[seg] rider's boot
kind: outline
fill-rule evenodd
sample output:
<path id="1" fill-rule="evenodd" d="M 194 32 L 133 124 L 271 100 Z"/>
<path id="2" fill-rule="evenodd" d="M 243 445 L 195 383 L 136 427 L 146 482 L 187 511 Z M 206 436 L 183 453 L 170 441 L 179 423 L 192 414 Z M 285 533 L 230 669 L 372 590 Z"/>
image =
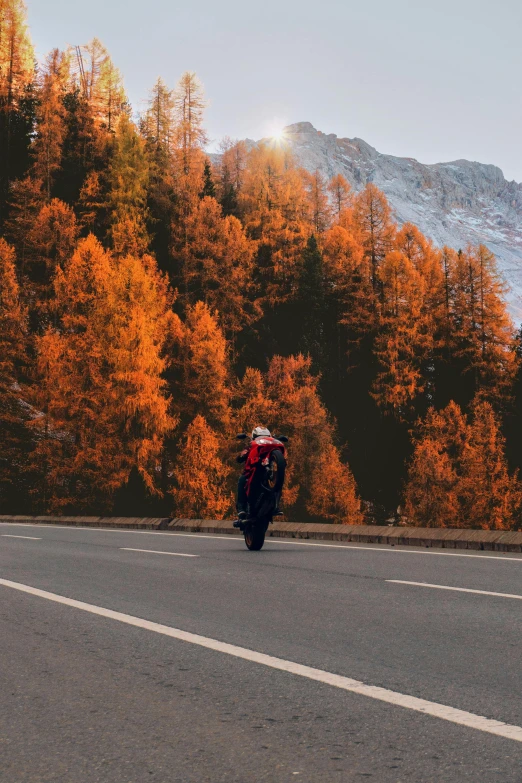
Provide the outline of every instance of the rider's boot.
<path id="1" fill-rule="evenodd" d="M 241 510 L 238 510 L 238 519 L 233 523 L 233 527 L 241 529 L 241 526 L 247 521 L 248 517 L 247 511 L 243 509 L 239 509 Z"/>

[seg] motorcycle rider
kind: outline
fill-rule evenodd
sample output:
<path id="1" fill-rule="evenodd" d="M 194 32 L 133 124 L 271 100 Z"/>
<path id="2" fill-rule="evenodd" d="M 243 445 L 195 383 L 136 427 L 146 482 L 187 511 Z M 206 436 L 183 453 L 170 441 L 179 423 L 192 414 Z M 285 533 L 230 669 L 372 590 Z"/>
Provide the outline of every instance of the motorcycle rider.
<path id="1" fill-rule="evenodd" d="M 247 486 L 248 476 L 244 469 L 238 480 L 237 499 L 236 506 L 239 522 L 245 522 L 248 518 L 248 507 Z M 248 447 L 241 452 L 235 460 L 240 463 L 246 463 L 253 443 L 259 437 L 271 437 L 270 430 L 265 427 L 258 426 L 253 429 L 251 436 L 251 441 Z M 279 505 L 274 512 L 274 516 L 281 516 L 283 512 L 279 509 Z"/>

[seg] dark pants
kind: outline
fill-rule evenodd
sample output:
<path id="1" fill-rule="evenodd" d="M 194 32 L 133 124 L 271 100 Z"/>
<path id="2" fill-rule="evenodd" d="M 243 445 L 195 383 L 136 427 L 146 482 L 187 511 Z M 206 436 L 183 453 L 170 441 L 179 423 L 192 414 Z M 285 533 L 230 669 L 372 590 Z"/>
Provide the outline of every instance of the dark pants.
<path id="1" fill-rule="evenodd" d="M 238 482 L 237 499 L 236 507 L 238 513 L 242 511 L 247 512 L 248 501 L 246 488 L 248 477 L 243 473 L 239 478 Z"/>

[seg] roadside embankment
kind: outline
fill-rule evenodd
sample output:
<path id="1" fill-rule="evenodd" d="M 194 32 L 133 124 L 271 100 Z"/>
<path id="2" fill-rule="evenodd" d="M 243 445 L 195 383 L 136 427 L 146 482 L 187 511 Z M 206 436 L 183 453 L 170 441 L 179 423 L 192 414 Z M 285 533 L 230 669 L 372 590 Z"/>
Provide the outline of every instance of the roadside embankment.
<path id="1" fill-rule="evenodd" d="M 272 537 L 311 539 L 338 542 L 350 542 L 423 547 L 436 547 L 450 549 L 468 549 L 507 552 L 522 552 L 522 531 L 480 530 L 437 528 L 420 528 L 397 526 L 356 526 L 332 524 L 318 524 L 277 521 L 270 526 L 267 536 Z M 21 523 L 102 528 L 181 532 L 196 532 L 210 534 L 239 534 L 230 520 L 192 520 L 161 518 L 133 517 L 51 516 L 22 516 L 0 515 L 0 523 Z"/>

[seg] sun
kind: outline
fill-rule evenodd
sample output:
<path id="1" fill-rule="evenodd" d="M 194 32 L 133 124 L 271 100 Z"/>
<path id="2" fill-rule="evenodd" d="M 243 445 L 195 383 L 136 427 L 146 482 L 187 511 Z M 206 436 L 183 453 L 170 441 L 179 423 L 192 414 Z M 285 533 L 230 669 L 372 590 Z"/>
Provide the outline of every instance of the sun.
<path id="1" fill-rule="evenodd" d="M 280 146 L 286 142 L 287 140 L 286 128 L 284 126 L 274 125 L 270 128 L 269 138 L 273 145 Z"/>

